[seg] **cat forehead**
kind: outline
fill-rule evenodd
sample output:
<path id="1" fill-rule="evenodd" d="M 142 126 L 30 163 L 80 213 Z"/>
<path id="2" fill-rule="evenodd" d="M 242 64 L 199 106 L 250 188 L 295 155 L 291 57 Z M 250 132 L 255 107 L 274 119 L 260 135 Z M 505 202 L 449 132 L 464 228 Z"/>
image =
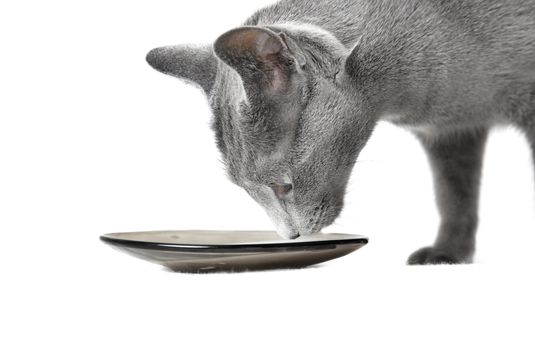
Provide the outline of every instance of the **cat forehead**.
<path id="1" fill-rule="evenodd" d="M 244 135 L 239 125 L 232 125 L 231 119 L 241 118 L 236 115 L 222 122 L 217 123 L 223 130 L 215 131 L 219 138 L 218 143 L 228 173 L 235 182 L 244 183 L 278 183 L 291 172 L 290 168 L 293 160 L 293 135 L 286 137 L 271 144 L 262 140 L 257 140 L 251 139 L 250 135 Z M 237 113 L 237 109 L 232 108 L 229 113 Z M 264 137 L 269 139 L 269 134 Z"/>
<path id="2" fill-rule="evenodd" d="M 305 92 L 287 96 L 291 100 L 287 108 L 270 108 L 264 105 L 262 100 L 251 99 L 240 74 L 220 60 L 214 88 L 210 97 L 210 102 L 214 115 L 214 126 L 218 145 L 231 178 L 243 181 L 265 182 L 282 177 L 289 173 L 289 163 L 298 162 L 300 158 L 306 158 L 306 154 L 299 158 L 301 151 L 293 152 L 296 137 L 301 127 L 299 120 L 304 113 L 316 118 L 319 112 L 314 110 L 317 103 L 307 102 L 315 95 L 323 97 L 327 91 L 309 91 L 306 87 Z M 307 58 L 329 61 L 345 53 L 345 48 L 330 34 L 314 26 L 299 26 L 289 23 L 270 27 L 275 32 L 284 32 L 305 53 L 315 52 L 315 56 Z M 326 89 L 324 84 L 310 84 L 316 89 Z M 319 71 L 315 68 L 306 76 L 315 80 L 313 72 Z M 305 149 L 313 149 L 307 140 Z M 302 80 L 302 86 L 310 86 Z M 323 106 L 322 111 L 328 106 Z M 305 106 L 310 104 L 311 108 Z"/>

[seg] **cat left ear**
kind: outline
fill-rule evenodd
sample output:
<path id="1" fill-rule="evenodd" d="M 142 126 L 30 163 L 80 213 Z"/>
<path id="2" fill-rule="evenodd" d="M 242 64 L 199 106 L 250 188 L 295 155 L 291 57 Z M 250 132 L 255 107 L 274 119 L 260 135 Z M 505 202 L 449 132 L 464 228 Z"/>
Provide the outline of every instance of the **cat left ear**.
<path id="1" fill-rule="evenodd" d="M 193 83 L 201 87 L 208 96 L 213 86 L 217 70 L 217 61 L 210 46 L 204 46 L 198 47 L 190 45 L 179 45 L 177 46 L 169 46 L 156 48 L 150 51 L 146 57 L 147 62 L 155 69 L 161 72 Z"/>
<path id="2" fill-rule="evenodd" d="M 289 49 L 283 34 L 278 34 L 266 28 L 250 26 L 234 29 L 220 36 L 214 44 L 214 52 L 218 57 L 238 72 L 246 85 L 259 87 L 262 89 L 268 89 L 272 91 L 279 92 L 284 91 L 289 84 L 291 76 L 296 70 L 296 61 Z"/>

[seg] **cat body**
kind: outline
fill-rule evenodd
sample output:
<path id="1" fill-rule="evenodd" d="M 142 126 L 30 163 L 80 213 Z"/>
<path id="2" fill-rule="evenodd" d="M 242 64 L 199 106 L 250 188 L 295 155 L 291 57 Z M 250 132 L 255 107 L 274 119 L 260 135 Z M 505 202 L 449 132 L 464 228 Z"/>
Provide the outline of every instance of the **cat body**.
<path id="1" fill-rule="evenodd" d="M 195 83 L 206 93 L 214 114 L 213 129 L 231 180 L 243 188 L 267 211 L 281 235 L 290 238 L 317 232 L 334 221 L 341 210 L 347 182 L 359 153 L 371 135 L 377 121 L 386 120 L 413 131 L 424 147 L 433 171 L 437 204 L 442 219 L 435 245 L 418 250 L 409 257 L 410 264 L 471 262 L 474 253 L 481 164 L 488 129 L 499 124 L 511 124 L 523 129 L 535 150 L 535 1 L 521 0 L 499 1 L 427 0 L 283 0 L 252 15 L 243 25 L 220 36 L 213 45 L 194 47 L 185 45 L 153 49 L 147 56 L 148 62 L 158 70 Z"/>

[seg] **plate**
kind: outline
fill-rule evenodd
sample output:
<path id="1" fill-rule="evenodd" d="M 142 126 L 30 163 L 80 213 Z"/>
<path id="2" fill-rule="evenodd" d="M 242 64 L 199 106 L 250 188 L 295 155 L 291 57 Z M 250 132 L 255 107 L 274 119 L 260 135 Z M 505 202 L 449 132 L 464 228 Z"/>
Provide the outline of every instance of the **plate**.
<path id="1" fill-rule="evenodd" d="M 273 231 L 212 231 L 189 230 L 185 231 L 160 231 L 111 233 L 100 236 L 101 240 L 111 246 L 136 257 L 155 263 L 160 264 L 174 271 L 195 273 L 204 272 L 227 271 L 241 271 L 292 268 L 300 268 L 316 264 L 344 256 L 358 249 L 367 243 L 368 239 L 364 236 L 334 233 L 309 235 L 292 240 L 284 240 Z"/>

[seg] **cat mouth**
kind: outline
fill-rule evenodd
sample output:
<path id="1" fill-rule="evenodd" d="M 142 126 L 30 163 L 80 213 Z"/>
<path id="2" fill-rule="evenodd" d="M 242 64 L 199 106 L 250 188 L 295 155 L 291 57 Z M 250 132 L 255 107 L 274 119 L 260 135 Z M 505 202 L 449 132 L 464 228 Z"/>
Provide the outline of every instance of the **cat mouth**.
<path id="1" fill-rule="evenodd" d="M 299 236 L 300 238 L 300 234 L 298 231 L 294 230 L 290 231 L 291 232 L 286 231 L 282 233 L 278 231 L 279 235 L 280 235 L 285 238 L 289 240 L 293 240 L 298 238 Z"/>
<path id="2" fill-rule="evenodd" d="M 298 238 L 302 236 L 307 236 L 321 233 L 321 229 L 323 226 L 318 222 L 312 227 L 304 227 L 306 228 L 301 227 L 297 230 L 292 224 L 284 223 L 278 222 L 280 223 L 276 223 L 276 230 L 279 236 L 289 240 L 293 240 Z"/>
<path id="3" fill-rule="evenodd" d="M 286 239 L 292 240 L 298 238 L 300 235 L 299 231 L 295 229 L 290 225 L 288 225 L 284 223 L 277 223 L 276 221 L 276 230 L 279 236 L 280 236 Z"/>
<path id="4" fill-rule="evenodd" d="M 288 237 L 289 240 L 293 240 L 301 236 L 300 235 L 299 233 L 295 233 Z"/>

